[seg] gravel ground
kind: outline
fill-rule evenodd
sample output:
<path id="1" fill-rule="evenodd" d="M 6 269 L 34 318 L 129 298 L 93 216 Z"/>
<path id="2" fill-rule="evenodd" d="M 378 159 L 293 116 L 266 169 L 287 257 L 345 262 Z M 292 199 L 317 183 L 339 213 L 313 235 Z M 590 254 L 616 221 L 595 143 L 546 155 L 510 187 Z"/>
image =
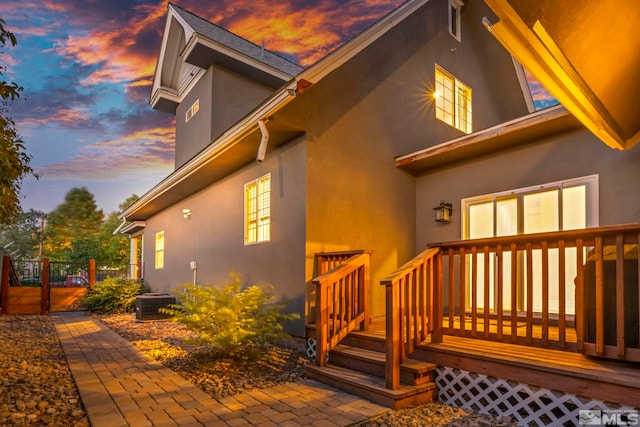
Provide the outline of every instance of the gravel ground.
<path id="1" fill-rule="evenodd" d="M 65 359 L 51 318 L 43 316 L 1 316 L 0 321 L 0 427 L 28 425 L 43 426 L 88 427 L 89 423 Z M 279 383 L 295 381 L 304 376 L 304 365 L 309 362 L 304 353 L 304 343 L 300 341 L 271 348 L 266 358 L 260 362 L 223 360 L 211 353 L 207 347 L 188 343 L 194 336 L 181 325 L 173 322 L 136 322 L 132 315 L 105 315 L 96 318 L 131 342 L 144 353 L 175 371 L 215 398 L 236 394 L 256 388 L 265 388 Z M 448 426 L 453 427 L 476 426 L 484 427 L 517 425 L 509 419 L 495 419 L 477 414 L 469 414 L 462 410 L 434 402 L 414 408 L 398 411 L 390 411 L 381 417 L 362 423 L 361 427 L 386 426 Z"/>
<path id="2" fill-rule="evenodd" d="M 23 425 L 80 427 L 90 425 L 64 356 L 52 319 L 44 316 L 0 316 L 0 426 L 19 426 Z"/>

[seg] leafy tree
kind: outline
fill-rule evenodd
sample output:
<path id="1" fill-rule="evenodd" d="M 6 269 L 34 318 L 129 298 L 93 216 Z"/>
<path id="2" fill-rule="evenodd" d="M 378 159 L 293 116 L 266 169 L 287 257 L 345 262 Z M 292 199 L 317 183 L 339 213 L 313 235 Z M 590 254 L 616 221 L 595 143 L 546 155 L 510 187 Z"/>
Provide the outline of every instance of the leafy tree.
<path id="1" fill-rule="evenodd" d="M 39 247 L 41 240 L 41 221 L 45 213 L 31 209 L 27 212 L 18 215 L 13 223 L 9 224 L 0 224 L 0 246 L 5 247 L 10 254 L 15 258 L 32 259 L 36 258 L 39 252 Z"/>
<path id="2" fill-rule="evenodd" d="M 23 88 L 14 82 L 8 83 L 2 79 L 6 67 L 0 65 L 0 186 L 0 223 L 5 223 L 10 221 L 21 212 L 19 197 L 22 179 L 29 174 L 35 174 L 30 166 L 30 156 L 26 153 L 24 143 L 15 127 L 15 123 L 8 115 L 8 103 L 17 99 Z M 14 34 L 5 29 L 5 21 L 0 18 L 0 48 L 5 47 L 8 42 L 12 46 L 18 45 Z"/>
<path id="3" fill-rule="evenodd" d="M 47 215 L 47 223 L 45 229 L 45 255 L 53 260 L 76 261 L 85 261 L 89 259 L 100 259 L 102 252 L 100 241 L 100 232 L 104 215 L 102 211 L 98 209 L 92 193 L 85 187 L 71 189 L 65 196 L 65 201 Z"/>

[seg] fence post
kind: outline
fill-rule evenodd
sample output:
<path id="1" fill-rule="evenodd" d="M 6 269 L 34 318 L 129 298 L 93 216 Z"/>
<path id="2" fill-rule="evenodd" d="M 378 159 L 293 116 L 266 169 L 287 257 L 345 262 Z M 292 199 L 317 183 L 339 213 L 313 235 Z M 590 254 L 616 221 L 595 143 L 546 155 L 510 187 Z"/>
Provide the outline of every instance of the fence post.
<path id="1" fill-rule="evenodd" d="M 89 262 L 89 286 L 94 286 L 96 282 L 96 263 L 95 259 L 90 259 Z"/>
<path id="2" fill-rule="evenodd" d="M 49 281 L 50 279 L 50 263 L 48 258 L 43 258 L 42 262 L 41 279 L 41 315 L 47 315 L 49 310 L 49 305 L 50 291 L 49 293 L 50 285 Z"/>
<path id="3" fill-rule="evenodd" d="M 7 314 L 8 306 L 9 280 L 10 258 L 8 255 L 4 255 L 2 261 L 1 280 L 0 278 L 1 288 L 0 299 L 1 303 L 0 310 L 0 314 Z"/>

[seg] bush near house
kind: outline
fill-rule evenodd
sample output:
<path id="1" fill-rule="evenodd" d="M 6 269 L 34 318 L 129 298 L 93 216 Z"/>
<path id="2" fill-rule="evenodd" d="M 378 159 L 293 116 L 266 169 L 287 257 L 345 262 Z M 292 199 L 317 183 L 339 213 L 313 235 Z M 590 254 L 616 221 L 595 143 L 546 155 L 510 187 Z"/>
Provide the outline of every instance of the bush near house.
<path id="1" fill-rule="evenodd" d="M 83 305 L 92 312 L 100 314 L 105 314 L 128 313 L 133 312 L 135 308 L 136 296 L 148 291 L 147 287 L 137 281 L 129 279 L 120 279 L 108 277 L 89 289 L 86 296 L 82 300 Z"/>
<path id="2" fill-rule="evenodd" d="M 232 275 L 231 282 L 223 287 L 184 285 L 182 290 L 174 290 L 178 303 L 159 310 L 171 315 L 174 320 L 184 324 L 186 328 L 197 333 L 196 343 L 208 344 L 224 358 L 241 359 L 257 359 L 269 353 L 263 350 L 271 344 L 292 338 L 283 331 L 282 322 L 299 318 L 299 314 L 283 314 L 284 304 L 275 304 L 273 295 L 256 285 L 243 288 L 239 277 Z"/>

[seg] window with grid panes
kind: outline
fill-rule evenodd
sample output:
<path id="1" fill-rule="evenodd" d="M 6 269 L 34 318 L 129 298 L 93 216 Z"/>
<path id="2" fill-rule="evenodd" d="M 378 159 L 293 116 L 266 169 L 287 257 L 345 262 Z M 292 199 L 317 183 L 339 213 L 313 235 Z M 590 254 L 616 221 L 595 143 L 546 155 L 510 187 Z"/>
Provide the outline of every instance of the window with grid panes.
<path id="1" fill-rule="evenodd" d="M 245 185 L 245 244 L 249 244 L 262 242 L 270 240 L 270 173 L 260 178 Z"/>
<path id="2" fill-rule="evenodd" d="M 471 89 L 440 67 L 436 66 L 435 75 L 435 88 L 434 92 L 435 104 L 436 118 L 468 134 L 472 132 L 472 116 Z"/>
<path id="3" fill-rule="evenodd" d="M 155 234 L 155 269 L 164 269 L 164 230 Z"/>

